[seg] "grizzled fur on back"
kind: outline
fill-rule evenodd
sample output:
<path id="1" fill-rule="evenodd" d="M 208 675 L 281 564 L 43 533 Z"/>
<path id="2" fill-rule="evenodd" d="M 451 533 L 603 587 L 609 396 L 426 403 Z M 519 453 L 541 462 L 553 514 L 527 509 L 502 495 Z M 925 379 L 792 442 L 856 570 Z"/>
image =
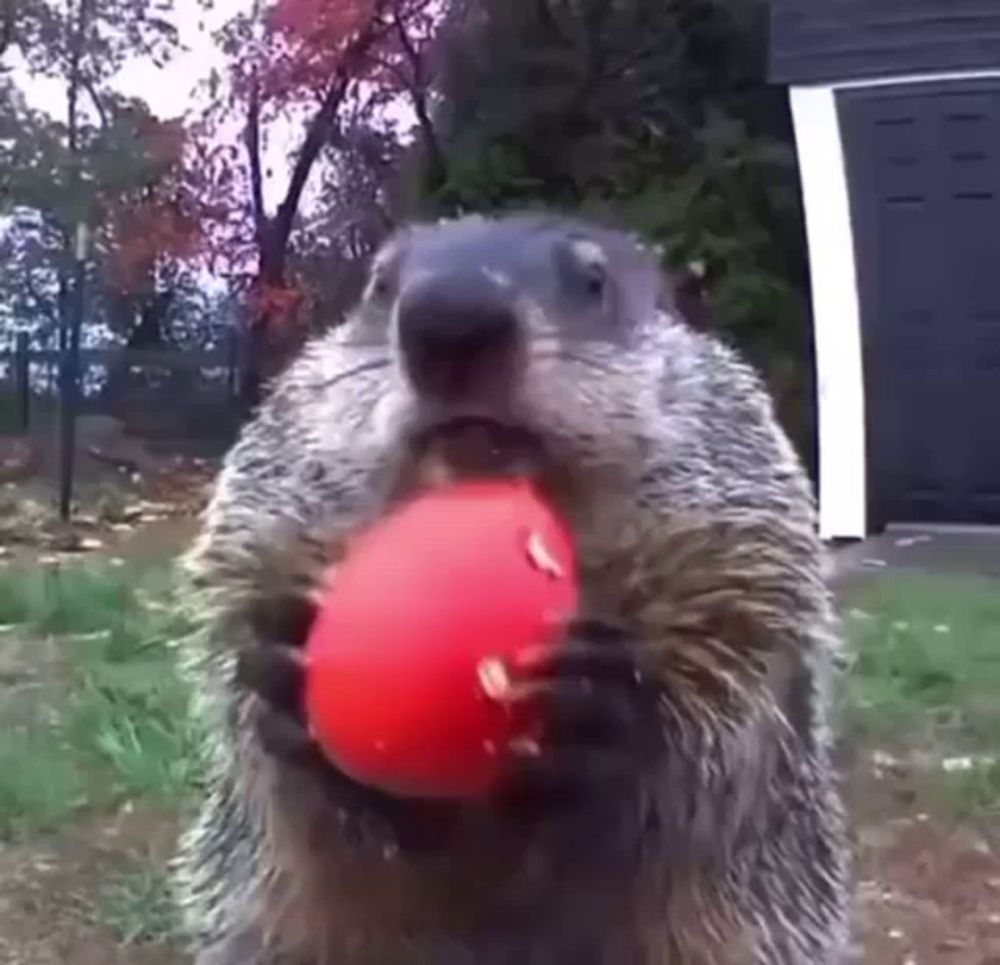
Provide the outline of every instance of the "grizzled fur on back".
<path id="1" fill-rule="evenodd" d="M 846 877 L 841 812 L 830 766 L 827 695 L 837 643 L 808 483 L 756 377 L 728 348 L 684 325 L 653 255 L 622 233 L 562 217 L 526 215 L 410 226 L 391 238 L 376 258 L 362 300 L 347 324 L 313 342 L 279 382 L 227 459 L 187 567 L 198 631 L 190 653 L 201 713 L 212 728 L 212 786 L 199 818 L 184 840 L 180 875 L 199 965 L 554 965 L 758 963 L 833 965 L 845 940 Z M 444 852 L 409 855 L 345 816 L 312 783 L 261 748 L 252 725 L 260 705 L 232 677 L 235 650 L 300 633 L 301 604 L 350 535 L 425 482 L 410 449 L 419 407 L 400 357 L 394 310 L 405 286 L 443 266 L 472 266 L 516 294 L 524 347 L 504 414 L 545 441 L 544 486 L 573 525 L 579 543 L 586 605 L 628 627 L 636 640 L 636 660 L 658 684 L 662 750 L 622 793 L 625 803 L 614 818 L 569 847 L 549 831 L 514 832 L 482 814 L 455 828 Z"/>

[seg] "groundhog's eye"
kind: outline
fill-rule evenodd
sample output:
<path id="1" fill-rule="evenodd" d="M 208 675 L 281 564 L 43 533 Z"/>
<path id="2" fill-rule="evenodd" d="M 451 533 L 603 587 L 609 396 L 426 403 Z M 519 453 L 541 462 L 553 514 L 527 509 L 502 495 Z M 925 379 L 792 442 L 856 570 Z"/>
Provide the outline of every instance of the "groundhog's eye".
<path id="1" fill-rule="evenodd" d="M 368 298 L 376 300 L 383 300 L 389 296 L 391 286 L 388 279 L 384 273 L 379 272 L 373 275 L 368 286 Z"/>
<path id="2" fill-rule="evenodd" d="M 587 294 L 596 300 L 602 300 L 604 296 L 607 282 L 606 276 L 602 267 L 595 265 L 588 269 L 585 283 L 585 287 Z"/>
<path id="3" fill-rule="evenodd" d="M 603 303 L 606 295 L 609 282 L 604 252 L 595 242 L 586 238 L 576 238 L 570 242 L 567 252 L 567 269 L 575 287 L 584 294 L 590 302 Z"/>

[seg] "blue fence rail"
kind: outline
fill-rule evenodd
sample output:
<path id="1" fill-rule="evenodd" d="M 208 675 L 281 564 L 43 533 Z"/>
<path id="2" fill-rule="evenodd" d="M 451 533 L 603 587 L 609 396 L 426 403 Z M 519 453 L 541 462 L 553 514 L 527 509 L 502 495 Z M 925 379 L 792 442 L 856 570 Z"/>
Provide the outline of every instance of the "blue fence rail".
<path id="1" fill-rule="evenodd" d="M 191 405 L 200 402 L 211 407 L 238 407 L 243 367 L 240 339 L 234 335 L 224 339 L 221 346 L 207 350 L 165 349 L 127 349 L 119 347 L 88 348 L 80 350 L 80 391 L 77 395 L 80 411 L 103 410 L 126 404 L 138 397 L 151 406 Z M 0 351 L 0 389 L 7 405 L 16 408 L 12 419 L 4 420 L 25 432 L 31 427 L 33 402 L 41 398 L 57 396 L 62 353 L 58 350 L 31 348 L 27 332 L 17 333 L 12 347 Z M 175 388 L 180 380 L 184 389 Z"/>

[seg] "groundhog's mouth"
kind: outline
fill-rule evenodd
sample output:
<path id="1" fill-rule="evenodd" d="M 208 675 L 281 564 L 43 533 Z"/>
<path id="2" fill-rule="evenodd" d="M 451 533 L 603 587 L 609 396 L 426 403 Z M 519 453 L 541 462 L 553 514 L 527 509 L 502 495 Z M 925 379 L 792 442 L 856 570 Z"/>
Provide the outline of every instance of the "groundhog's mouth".
<path id="1" fill-rule="evenodd" d="M 410 441 L 410 468 L 407 488 L 423 489 L 466 478 L 543 477 L 550 460 L 544 440 L 537 432 L 526 426 L 482 416 L 459 416 L 422 425 L 414 431 Z"/>

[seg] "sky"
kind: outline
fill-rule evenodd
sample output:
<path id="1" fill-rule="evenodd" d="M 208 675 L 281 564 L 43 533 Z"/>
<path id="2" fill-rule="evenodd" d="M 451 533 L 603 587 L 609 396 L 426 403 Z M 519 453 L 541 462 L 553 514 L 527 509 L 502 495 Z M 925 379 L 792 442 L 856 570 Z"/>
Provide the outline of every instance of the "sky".
<path id="1" fill-rule="evenodd" d="M 170 18 L 179 30 L 181 44 L 189 50 L 174 57 L 168 65 L 161 69 L 150 63 L 137 59 L 127 65 L 116 79 L 116 88 L 142 95 L 156 113 L 164 117 L 178 116 L 195 104 L 192 95 L 194 86 L 207 76 L 213 66 L 222 67 L 223 60 L 212 40 L 211 33 L 234 14 L 250 8 L 253 0 L 215 0 L 214 9 L 207 13 L 199 9 L 197 0 L 174 0 L 174 11 Z M 33 105 L 40 108 L 61 109 L 63 96 L 59 82 L 40 78 L 29 78 L 21 68 L 15 51 L 8 51 L 4 61 L 14 65 L 14 73 L 22 90 L 26 92 Z M 199 24 L 204 24 L 204 30 L 199 30 Z"/>
<path id="2" fill-rule="evenodd" d="M 198 99 L 207 95 L 197 89 L 214 69 L 224 73 L 225 59 L 213 40 L 214 32 L 236 14 L 250 10 L 255 0 L 214 0 L 212 11 L 205 11 L 196 0 L 173 0 L 173 10 L 168 16 L 178 30 L 181 48 L 164 67 L 159 67 L 146 59 L 136 59 L 126 64 L 111 84 L 122 93 L 143 99 L 154 114 L 165 120 L 183 116 L 205 105 Z M 263 158 L 265 207 L 272 214 L 284 195 L 291 170 L 290 154 L 298 150 L 304 132 L 301 120 L 266 125 Z M 8 48 L 0 61 L 0 67 L 11 76 L 30 105 L 37 110 L 65 119 L 66 103 L 65 81 L 30 76 L 16 48 Z M 389 117 L 405 130 L 413 124 L 407 102 L 401 101 L 388 110 Z M 320 187 L 320 179 L 315 173 L 301 199 L 300 210 L 307 210 Z M 224 279 L 212 277 L 205 268 L 198 271 L 205 288 L 220 291 L 225 288 Z M 220 132 L 225 141 L 238 143 L 242 134 L 238 118 L 230 130 Z M 12 333 L 18 326 L 18 320 L 4 317 L 4 305 L 0 308 L 0 329 Z M 0 236 L 14 224 L 14 217 L 0 215 Z M 88 338 L 103 339 L 106 332 L 88 329 Z M 85 99 L 83 109 L 92 109 Z"/>
<path id="3" fill-rule="evenodd" d="M 211 39 L 214 31 L 235 14 L 251 9 L 254 0 L 215 0 L 212 11 L 205 12 L 196 0 L 174 0 L 174 9 L 170 18 L 178 29 L 184 51 L 174 56 L 165 67 L 158 67 L 148 60 L 137 59 L 127 64 L 115 79 L 114 86 L 121 91 L 145 100 L 153 112 L 164 119 L 180 116 L 200 105 L 195 95 L 195 87 L 208 77 L 213 67 L 221 71 L 226 61 Z M 289 122 L 282 125 L 269 125 L 263 166 L 267 175 L 264 186 L 265 204 L 272 213 L 286 190 L 290 167 L 286 160 L 289 151 L 297 149 L 302 127 Z M 65 110 L 65 91 L 59 81 L 29 77 L 21 64 L 15 51 L 7 51 L 3 63 L 11 68 L 19 87 L 34 108 L 62 115 Z M 400 104 L 391 113 L 405 123 L 409 115 Z M 309 191 L 303 197 L 303 206 L 309 206 Z M 234 129 L 226 137 L 238 137 L 239 131 Z"/>
<path id="4" fill-rule="evenodd" d="M 200 105 L 195 92 L 198 84 L 207 78 L 212 68 L 222 69 L 224 59 L 212 40 L 213 31 L 235 14 L 250 7 L 254 0 L 215 0 L 214 9 L 206 14 L 199 6 L 197 0 L 174 0 L 174 9 L 170 18 L 179 31 L 182 49 L 162 68 L 145 59 L 136 59 L 126 65 L 114 80 L 113 86 L 122 92 L 145 100 L 154 114 L 164 119 L 181 116 Z M 62 81 L 29 75 L 16 50 L 8 49 L 3 59 L 3 65 L 10 69 L 18 87 L 32 107 L 56 116 L 65 116 L 65 89 Z M 264 184 L 265 202 L 269 211 L 273 211 L 286 187 L 288 168 L 282 157 L 298 143 L 291 129 L 273 131 L 265 156 L 264 168 L 273 172 Z M 221 290 L 223 283 L 201 270 L 202 281 L 207 289 Z M 13 222 L 0 216 L 0 233 Z M 308 192 L 302 201 L 308 205 Z M 228 136 L 238 136 L 238 130 Z"/>

